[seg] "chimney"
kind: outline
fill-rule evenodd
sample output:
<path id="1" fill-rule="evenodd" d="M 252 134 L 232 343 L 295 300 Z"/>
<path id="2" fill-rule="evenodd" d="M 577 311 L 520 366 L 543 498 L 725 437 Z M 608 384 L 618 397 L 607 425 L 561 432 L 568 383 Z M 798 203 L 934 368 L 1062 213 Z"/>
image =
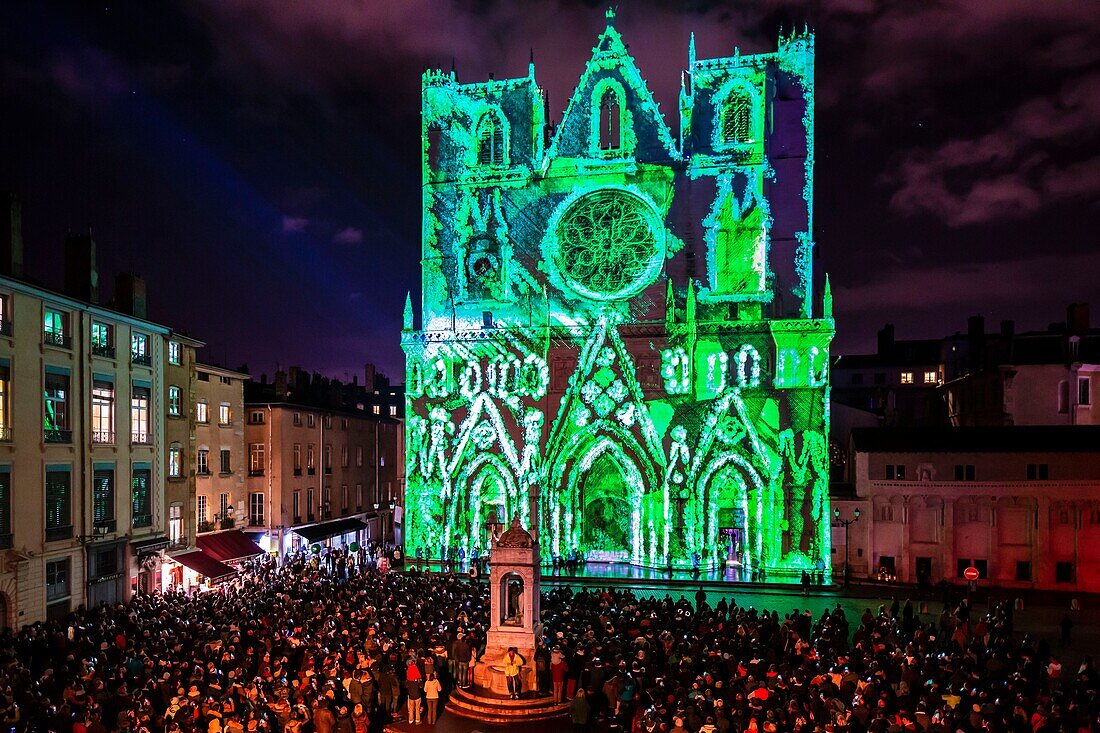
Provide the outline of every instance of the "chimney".
<path id="1" fill-rule="evenodd" d="M 1071 303 L 1067 308 L 1067 314 L 1066 318 L 1067 330 L 1070 335 L 1084 335 L 1090 330 L 1090 322 L 1089 307 L 1088 303 Z"/>
<path id="2" fill-rule="evenodd" d="M 5 192 L 0 194 L 0 205 L 2 209 L 0 221 L 0 274 L 17 278 L 23 278 L 23 243 L 21 227 L 21 201 L 17 195 Z"/>
<path id="3" fill-rule="evenodd" d="M 288 393 L 288 377 L 287 372 L 281 369 L 277 369 L 274 376 L 275 399 L 280 400 L 286 400 Z"/>
<path id="4" fill-rule="evenodd" d="M 983 337 L 985 333 L 984 326 L 984 317 L 980 315 L 973 315 L 968 318 L 968 336 L 971 338 L 979 338 Z"/>
<path id="5" fill-rule="evenodd" d="M 145 281 L 139 276 L 133 273 L 119 273 L 116 277 L 114 298 L 115 308 L 121 312 L 140 318 L 147 318 L 147 294 Z"/>
<path id="6" fill-rule="evenodd" d="M 366 363 L 364 368 L 365 374 L 364 386 L 366 390 L 373 391 L 376 386 L 376 366 L 372 363 Z"/>
<path id="7" fill-rule="evenodd" d="M 883 328 L 878 331 L 878 355 L 886 355 L 893 351 L 895 341 L 895 328 L 893 324 L 888 323 Z"/>
<path id="8" fill-rule="evenodd" d="M 64 246 L 64 290 L 68 295 L 89 303 L 98 303 L 99 292 L 95 245 L 90 225 L 86 234 L 66 234 Z"/>

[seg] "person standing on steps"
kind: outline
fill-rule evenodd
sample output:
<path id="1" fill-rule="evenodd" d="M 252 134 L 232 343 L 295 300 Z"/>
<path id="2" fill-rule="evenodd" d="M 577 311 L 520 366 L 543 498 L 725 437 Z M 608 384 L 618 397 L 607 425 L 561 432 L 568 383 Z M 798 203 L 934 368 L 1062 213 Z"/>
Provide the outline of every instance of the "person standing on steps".
<path id="1" fill-rule="evenodd" d="M 455 686 L 463 688 L 469 687 L 469 668 L 472 650 L 463 633 L 459 631 L 451 649 L 451 656 L 454 661 L 455 667 Z"/>
<path id="2" fill-rule="evenodd" d="M 521 691 L 521 685 L 520 674 L 522 667 L 528 661 L 518 651 L 516 647 L 510 647 L 502 659 L 502 665 L 504 668 L 508 689 L 511 699 L 519 699 Z"/>

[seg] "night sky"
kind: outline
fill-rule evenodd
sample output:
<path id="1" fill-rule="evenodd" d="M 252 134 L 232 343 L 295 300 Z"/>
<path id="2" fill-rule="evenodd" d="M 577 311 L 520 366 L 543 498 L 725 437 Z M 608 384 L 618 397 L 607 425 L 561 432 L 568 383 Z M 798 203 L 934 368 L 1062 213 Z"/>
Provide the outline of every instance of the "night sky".
<path id="1" fill-rule="evenodd" d="M 136 0 L 132 2 L 0 3 L 0 186 L 23 197 L 27 273 L 60 288 L 63 233 L 92 225 L 107 297 L 116 271 L 133 269 L 149 282 L 150 317 L 208 342 L 201 359 L 263 372 L 294 364 L 345 379 L 371 360 L 403 382 L 399 336 L 405 292 L 419 290 L 419 82 L 423 68 L 455 66 L 462 82 L 525 75 L 530 47 L 557 120 L 603 26 L 606 3 L 372 0 Z M 1021 331 L 1064 319 L 1065 304 L 1089 299 L 1100 310 L 1100 5 L 1094 2 L 961 2 L 684 3 L 619 2 L 617 24 L 676 135 L 678 85 L 693 30 L 700 58 L 774 50 L 779 27 L 807 23 L 817 31 L 816 228 L 820 267 L 831 272 L 838 322 L 837 353 L 872 349 L 876 329 L 890 320 L 901 337 L 929 337 L 965 329 L 965 316 L 981 312 L 990 328 L 1010 317 Z"/>

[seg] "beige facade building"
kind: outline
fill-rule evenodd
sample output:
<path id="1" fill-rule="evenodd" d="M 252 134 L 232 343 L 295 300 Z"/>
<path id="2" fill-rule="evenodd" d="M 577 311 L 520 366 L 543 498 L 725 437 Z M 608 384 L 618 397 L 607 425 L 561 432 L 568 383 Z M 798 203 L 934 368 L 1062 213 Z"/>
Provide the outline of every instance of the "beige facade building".
<path id="1" fill-rule="evenodd" d="M 860 518 L 846 529 L 838 522 L 833 526 L 833 576 L 843 575 L 845 557 L 850 558 L 852 577 L 895 577 L 900 582 L 961 583 L 967 567 L 977 568 L 981 583 L 1000 587 L 1100 592 L 1100 510 L 1100 428 L 1087 426 L 1047 426 L 943 429 L 857 429 L 852 432 L 850 458 L 852 492 L 834 493 L 831 504 L 842 520 L 851 520 L 858 507 Z"/>
<path id="2" fill-rule="evenodd" d="M 265 551 L 283 553 L 313 544 L 342 546 L 370 541 L 393 543 L 399 540 L 400 507 L 404 442 L 401 420 L 357 410 L 334 410 L 282 402 L 249 402 L 245 405 L 247 465 L 245 524 Z"/>
<path id="3" fill-rule="evenodd" d="M 164 520 L 163 393 L 165 344 L 171 331 L 140 316 L 143 303 L 124 301 L 119 305 L 137 316 L 95 305 L 98 295 L 91 235 L 66 238 L 66 293 L 58 293 L 22 282 L 19 259 L 12 256 L 13 233 L 5 231 L 7 249 L 0 270 L 16 277 L 0 276 L 0 563 L 0 624 L 19 625 L 62 616 L 77 605 L 126 600 L 138 579 L 141 547 L 160 538 Z M 134 293 L 136 280 L 123 278 L 120 290 L 123 298 Z"/>
<path id="4" fill-rule="evenodd" d="M 250 377 L 246 374 L 201 364 L 197 367 L 196 398 L 196 450 L 195 471 L 197 476 L 196 503 L 195 515 L 200 533 L 238 528 L 245 519 L 245 477 L 244 384 Z"/>

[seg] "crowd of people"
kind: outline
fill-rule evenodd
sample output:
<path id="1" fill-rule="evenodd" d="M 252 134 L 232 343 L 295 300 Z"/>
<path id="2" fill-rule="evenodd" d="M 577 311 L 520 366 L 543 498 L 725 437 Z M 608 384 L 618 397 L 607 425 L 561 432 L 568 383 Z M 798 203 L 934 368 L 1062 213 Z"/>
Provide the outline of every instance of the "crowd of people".
<path id="1" fill-rule="evenodd" d="M 386 572 L 338 557 L 331 563 L 259 561 L 248 566 L 236 580 L 205 593 L 140 595 L 127 604 L 76 610 L 63 620 L 35 624 L 0 636 L 0 722 L 13 733 L 162 733 L 369 733 L 396 719 L 429 726 L 446 713 L 446 698 L 455 686 L 470 685 L 469 668 L 483 652 L 488 621 L 488 587 L 460 573 Z M 552 695 L 570 707 L 562 726 L 579 730 L 686 733 L 898 733 L 902 731 L 1035 733 L 1098 730 L 1097 675 L 1088 656 L 1079 666 L 1063 667 L 1046 643 L 1013 633 L 1012 608 L 1004 606 L 978 616 L 965 601 L 947 604 L 939 617 L 923 620 L 910 603 L 894 604 L 849 620 L 839 607 L 816 618 L 806 611 L 787 614 L 739 606 L 724 597 L 711 608 L 705 599 L 638 598 L 629 590 L 580 590 L 558 587 L 545 592 L 533 660 L 537 688 L 515 694 Z"/>

